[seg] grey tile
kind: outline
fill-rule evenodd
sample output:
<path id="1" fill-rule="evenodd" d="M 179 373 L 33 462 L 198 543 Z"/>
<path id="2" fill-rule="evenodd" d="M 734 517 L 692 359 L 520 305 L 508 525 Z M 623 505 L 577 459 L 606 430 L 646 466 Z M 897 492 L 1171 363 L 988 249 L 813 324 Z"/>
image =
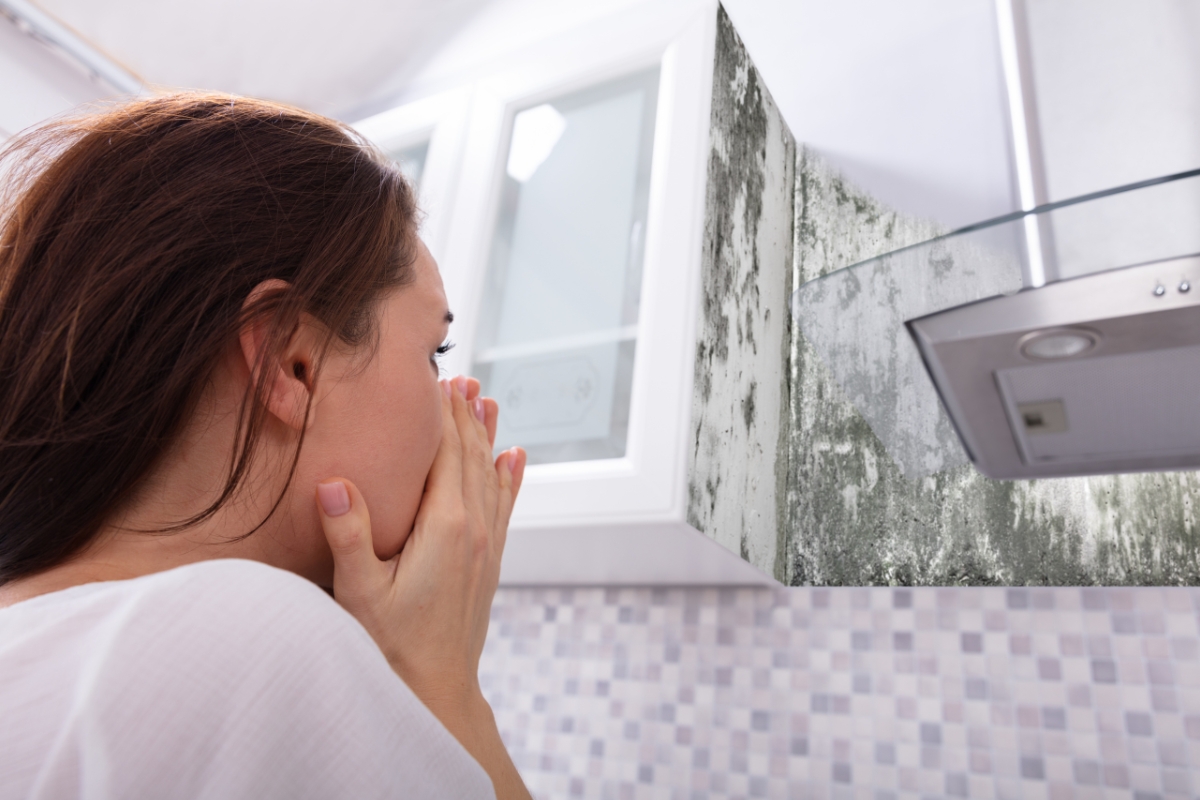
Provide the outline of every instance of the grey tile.
<path id="1" fill-rule="evenodd" d="M 735 590 L 578 589 L 569 601 L 560 589 L 498 592 L 479 677 L 505 741 L 535 796 L 607 798 L 796 797 L 964 797 L 980 779 L 1000 798 L 1025 799 L 1031 781 L 1044 781 L 1047 800 L 1105 791 L 1129 798 L 1135 789 L 1161 793 L 1164 800 L 1200 797 L 1189 758 L 1200 743 L 1200 640 L 1194 635 L 1200 591 L 1187 589 L 1186 602 L 1154 600 L 1151 589 L 1081 590 L 1082 617 L 1065 589 L 901 589 L 891 590 Z M 856 786 L 856 756 L 895 783 Z M 1100 750 L 1073 759 L 1072 750 L 1087 737 L 1099 737 Z M 606 777 L 597 769 L 631 759 L 623 778 Z M 806 782 L 788 776 L 796 763 L 813 772 Z M 891 627 L 897 616 L 912 624 L 918 633 Z M 1128 663 L 1131 694 L 1124 694 L 1123 666 Z M 1001 642 L 990 649 L 978 626 Z M 878 739 L 856 739 L 874 726 Z M 1032 616 L 1057 604 L 1062 613 Z"/>
<path id="2" fill-rule="evenodd" d="M 1042 726 L 1047 729 L 1058 730 L 1065 730 L 1066 726 L 1066 718 L 1065 709 L 1058 707 L 1044 707 L 1042 710 Z"/>
<path id="3" fill-rule="evenodd" d="M 1054 590 L 1048 589 L 1036 589 L 1030 591 L 1030 598 L 1034 609 L 1041 610 L 1051 610 L 1055 608 L 1056 603 Z"/>
<path id="4" fill-rule="evenodd" d="M 1082 604 L 1084 609 L 1090 611 L 1103 611 L 1108 609 L 1107 594 L 1106 590 L 1101 588 L 1084 588 L 1082 591 Z"/>
<path id="5" fill-rule="evenodd" d="M 1189 739 L 1200 740 L 1200 715 L 1192 715 L 1184 716 L 1184 722 L 1185 734 Z"/>
<path id="6" fill-rule="evenodd" d="M 1182 740 L 1160 741 L 1158 743 L 1159 761 L 1162 765 L 1172 767 L 1187 767 L 1189 763 L 1187 743 Z"/>
<path id="7" fill-rule="evenodd" d="M 1082 785 L 1099 785 L 1101 778 L 1101 770 L 1099 762 L 1092 760 L 1076 760 L 1073 764 L 1073 774 L 1075 782 Z"/>
<path id="8" fill-rule="evenodd" d="M 1151 684 L 1166 685 L 1175 683 L 1175 675 L 1174 666 L 1170 661 L 1156 660 L 1147 661 L 1147 678 Z"/>
<path id="9" fill-rule="evenodd" d="M 1132 736 L 1153 736 L 1153 721 L 1151 715 L 1145 712 L 1126 712 L 1125 717 L 1125 724 L 1126 732 Z"/>
<path id="10" fill-rule="evenodd" d="M 1115 763 L 1104 763 L 1102 767 L 1103 781 L 1105 786 L 1115 788 L 1129 788 L 1129 772 L 1128 768 L 1125 764 Z"/>
<path id="11" fill-rule="evenodd" d="M 1055 658 L 1040 658 L 1038 661 L 1038 674 L 1040 679 L 1046 681 L 1057 681 L 1061 679 L 1061 668 L 1059 660 Z"/>
<path id="12" fill-rule="evenodd" d="M 1188 772 L 1180 769 L 1163 769 L 1160 774 L 1163 791 L 1171 795 L 1182 795 L 1190 792 L 1192 788 L 1192 780 Z"/>
<path id="13" fill-rule="evenodd" d="M 989 695 L 988 688 L 988 683 L 984 678 L 970 677 L 964 681 L 964 694 L 967 699 L 972 700 L 987 700 Z"/>
<path id="14" fill-rule="evenodd" d="M 1028 591 L 1024 589 L 1009 589 L 1006 593 L 1007 608 L 1012 609 L 1026 609 L 1029 605 L 1029 600 Z"/>
<path id="15" fill-rule="evenodd" d="M 1176 693 L 1174 687 L 1166 686 L 1156 686 L 1151 688 L 1151 706 L 1154 711 L 1159 712 L 1175 713 L 1179 711 L 1178 706 Z"/>
<path id="16" fill-rule="evenodd" d="M 1117 667 L 1114 661 L 1107 659 L 1092 659 L 1092 680 L 1097 683 L 1103 683 L 1112 684 L 1117 682 Z"/>

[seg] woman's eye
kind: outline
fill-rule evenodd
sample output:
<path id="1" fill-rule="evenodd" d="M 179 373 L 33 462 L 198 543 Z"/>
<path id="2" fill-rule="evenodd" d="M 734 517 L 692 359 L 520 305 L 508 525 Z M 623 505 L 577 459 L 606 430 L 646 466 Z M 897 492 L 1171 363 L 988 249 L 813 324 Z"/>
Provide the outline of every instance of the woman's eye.
<path id="1" fill-rule="evenodd" d="M 442 374 L 442 357 L 451 350 L 454 349 L 454 342 L 445 342 L 438 349 L 433 351 L 433 356 L 430 360 L 434 369 L 437 369 L 438 375 Z"/>
<path id="2" fill-rule="evenodd" d="M 447 342 L 436 348 L 433 358 L 431 358 L 431 362 L 440 375 L 442 371 L 441 368 L 440 359 L 448 353 L 454 347 L 454 343 L 447 341 Z"/>

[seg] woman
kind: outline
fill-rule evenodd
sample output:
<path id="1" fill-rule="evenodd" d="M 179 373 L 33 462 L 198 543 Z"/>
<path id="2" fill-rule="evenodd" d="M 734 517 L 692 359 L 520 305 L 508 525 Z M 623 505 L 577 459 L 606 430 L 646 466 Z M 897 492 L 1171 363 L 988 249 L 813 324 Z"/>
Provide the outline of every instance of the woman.
<path id="1" fill-rule="evenodd" d="M 6 148 L 4 217 L 0 229 L 0 714 L 0 797 L 528 797 L 478 686 L 477 673 L 510 512 L 525 468 L 519 447 L 491 459 L 498 407 L 469 379 L 438 380 L 450 315 L 436 266 L 418 237 L 414 195 L 396 168 L 336 122 L 289 108 L 228 96 L 184 94 L 151 98 L 42 128 Z"/>

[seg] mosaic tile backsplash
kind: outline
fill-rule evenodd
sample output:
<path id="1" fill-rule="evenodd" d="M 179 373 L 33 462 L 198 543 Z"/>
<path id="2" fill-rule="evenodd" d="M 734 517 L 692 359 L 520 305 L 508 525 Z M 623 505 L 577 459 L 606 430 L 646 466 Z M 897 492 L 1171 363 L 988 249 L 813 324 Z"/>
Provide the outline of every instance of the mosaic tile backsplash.
<path id="1" fill-rule="evenodd" d="M 612 589 L 500 589 L 481 667 L 481 681 L 515 761 L 536 798 L 902 798 L 1200 798 L 1200 590 L 1176 588 L 966 588 Z"/>

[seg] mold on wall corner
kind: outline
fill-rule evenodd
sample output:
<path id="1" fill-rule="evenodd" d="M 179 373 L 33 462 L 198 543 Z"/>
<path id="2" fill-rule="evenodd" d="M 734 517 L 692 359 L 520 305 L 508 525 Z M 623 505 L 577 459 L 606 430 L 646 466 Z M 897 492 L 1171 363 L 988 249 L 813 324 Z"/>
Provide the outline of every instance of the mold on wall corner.
<path id="1" fill-rule="evenodd" d="M 1200 534 L 1195 511 L 1200 500 L 1200 473 L 1165 473 L 1013 482 L 988 480 L 969 465 L 956 466 L 919 480 L 908 480 L 797 327 L 793 327 L 787 486 L 782 520 L 788 553 L 788 584 L 861 585 L 1063 585 L 1096 584 L 1172 585 L 1200 583 Z M 834 270 L 941 234 L 935 226 L 891 211 L 843 179 L 813 152 L 800 148 L 796 172 L 794 284 L 800 285 Z"/>
<path id="2" fill-rule="evenodd" d="M 794 322 L 789 308 L 792 289 L 832 271 L 946 233 L 936 225 L 895 212 L 845 180 L 813 151 L 797 146 L 724 10 L 718 9 L 699 314 L 694 371 L 686 519 L 692 526 L 766 573 L 789 585 L 1067 585 L 1071 584 L 1200 585 L 1200 473 L 1167 473 L 1015 482 L 991 481 L 967 464 L 942 463 L 941 471 L 924 478 L 908 478 Z M 887 413 L 924 435 L 934 428 L 918 426 L 901 392 Z M 854 327 L 858 321 L 835 317 L 830 324 Z"/>
<path id="3" fill-rule="evenodd" d="M 792 289 L 795 142 L 723 8 L 719 8 L 716 35 L 698 339 L 696 347 L 687 517 L 690 524 L 763 571 L 784 581 L 788 554 L 781 535 L 780 497 L 786 483 L 788 400 L 788 360 L 792 334 L 788 306 Z"/>

